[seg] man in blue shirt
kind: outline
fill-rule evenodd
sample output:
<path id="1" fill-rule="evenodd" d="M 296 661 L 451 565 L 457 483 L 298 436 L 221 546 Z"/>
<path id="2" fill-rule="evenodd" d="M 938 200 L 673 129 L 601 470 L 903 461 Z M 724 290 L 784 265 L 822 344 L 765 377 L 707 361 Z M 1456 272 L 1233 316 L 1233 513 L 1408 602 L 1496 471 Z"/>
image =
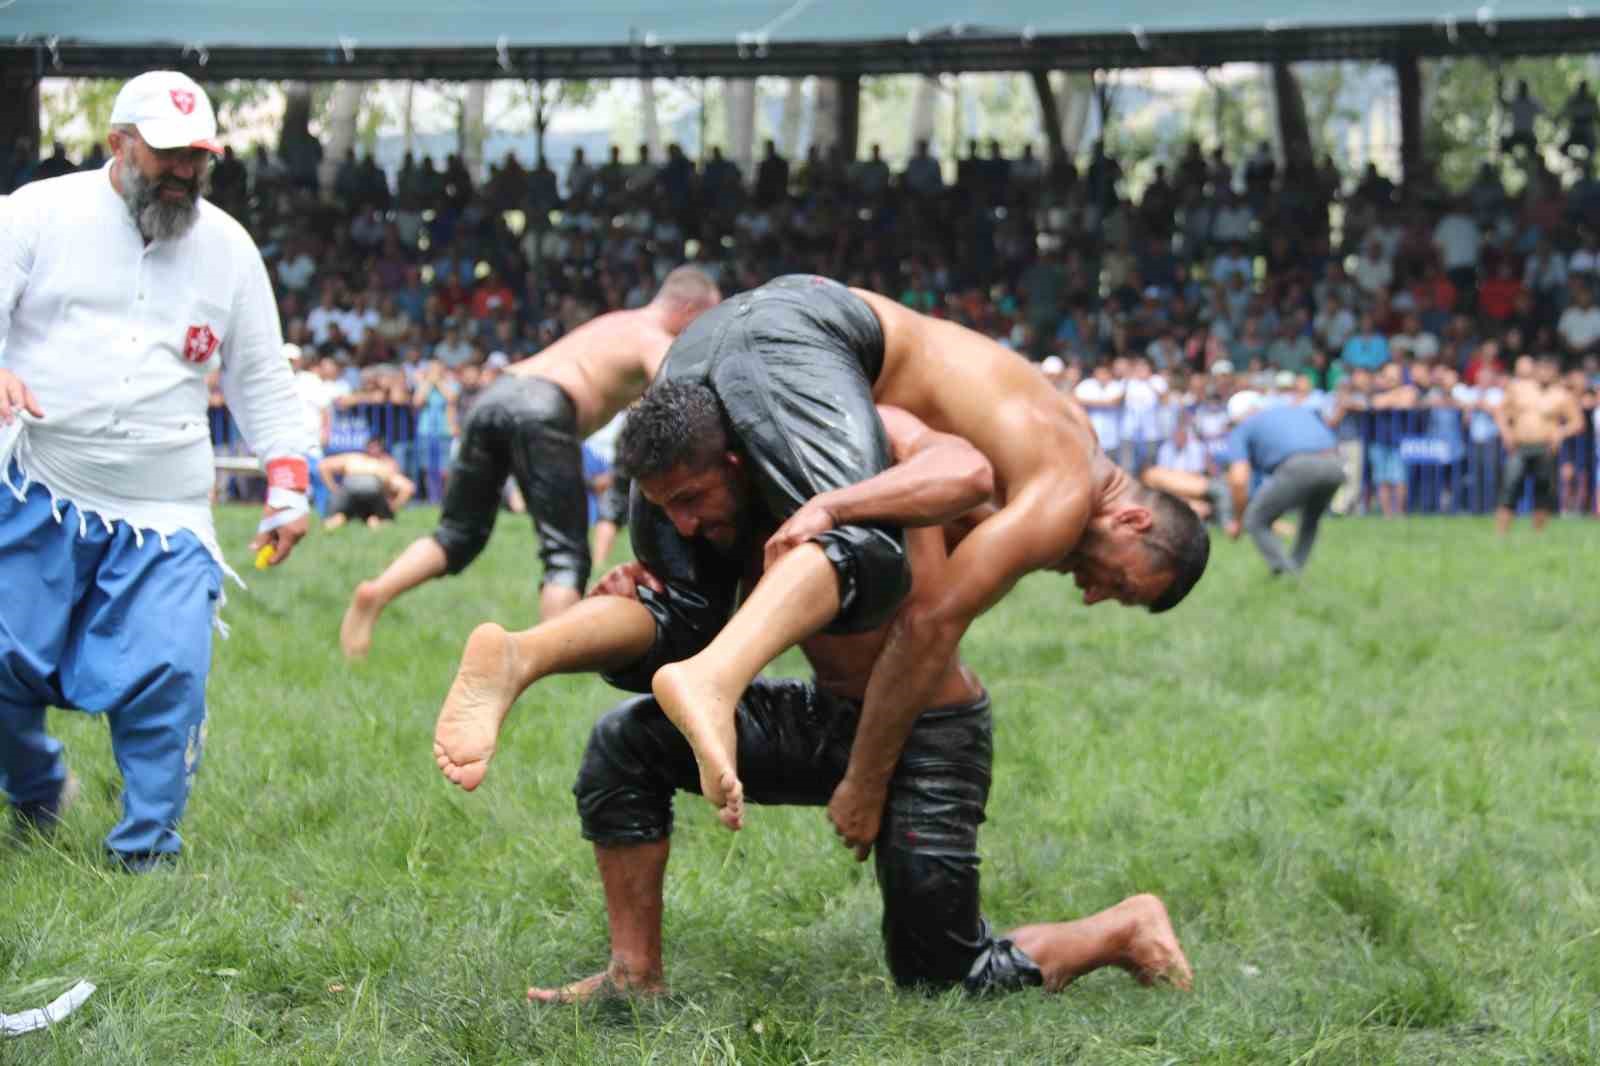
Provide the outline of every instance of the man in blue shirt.
<path id="1" fill-rule="evenodd" d="M 1321 518 L 1345 478 L 1333 433 L 1311 409 L 1298 406 L 1262 407 L 1260 395 L 1246 390 L 1231 398 L 1228 412 L 1236 425 L 1228 437 L 1229 479 L 1236 514 L 1242 514 L 1242 521 L 1230 522 L 1226 531 L 1235 539 L 1247 529 L 1273 574 L 1301 572 L 1310 554 Z M 1272 530 L 1273 522 L 1294 508 L 1302 512 L 1292 555 L 1286 555 L 1283 543 Z M 1253 471 L 1260 471 L 1266 477 L 1252 498 L 1249 491 Z"/>

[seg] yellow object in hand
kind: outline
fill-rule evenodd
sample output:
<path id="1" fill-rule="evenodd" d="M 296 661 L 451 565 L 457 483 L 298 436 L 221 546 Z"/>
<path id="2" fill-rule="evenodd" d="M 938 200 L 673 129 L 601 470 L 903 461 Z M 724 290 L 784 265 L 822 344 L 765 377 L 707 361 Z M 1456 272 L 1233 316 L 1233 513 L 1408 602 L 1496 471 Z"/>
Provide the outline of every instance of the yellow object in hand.
<path id="1" fill-rule="evenodd" d="M 273 556 L 275 549 L 273 544 L 269 543 L 262 546 L 256 554 L 254 563 L 256 570 L 263 570 L 268 567 Z"/>

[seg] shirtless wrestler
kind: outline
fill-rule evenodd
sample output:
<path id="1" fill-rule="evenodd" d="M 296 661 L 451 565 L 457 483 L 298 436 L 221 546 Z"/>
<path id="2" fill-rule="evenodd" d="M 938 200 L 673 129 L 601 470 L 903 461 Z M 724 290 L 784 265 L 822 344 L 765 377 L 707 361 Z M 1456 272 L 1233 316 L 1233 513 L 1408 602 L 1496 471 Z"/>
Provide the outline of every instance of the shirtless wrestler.
<path id="1" fill-rule="evenodd" d="M 1542 531 L 1557 503 L 1557 457 L 1563 441 L 1583 430 L 1583 418 L 1577 399 L 1561 382 L 1558 361 L 1551 357 L 1538 360 L 1531 375 L 1518 374 L 1506 385 L 1503 404 L 1493 412 L 1508 455 L 1496 515 L 1496 530 L 1502 536 L 1508 533 L 1526 478 L 1533 482 L 1533 529 Z"/>
<path id="2" fill-rule="evenodd" d="M 459 452 L 450 473 L 439 526 L 432 535 L 415 541 L 376 578 L 358 584 L 341 625 L 341 645 L 347 657 L 365 656 L 379 615 L 399 595 L 441 575 L 460 573 L 486 545 L 498 513 L 502 486 L 514 475 L 538 535 L 543 572 L 539 614 L 548 619 L 581 598 L 590 573 L 587 502 L 581 455 L 582 441 L 638 397 L 653 379 L 674 337 L 720 298 L 717 287 L 703 272 L 682 266 L 668 275 L 652 303 L 640 309 L 607 313 L 583 325 L 534 358 L 512 366 L 478 399 L 463 428 Z"/>

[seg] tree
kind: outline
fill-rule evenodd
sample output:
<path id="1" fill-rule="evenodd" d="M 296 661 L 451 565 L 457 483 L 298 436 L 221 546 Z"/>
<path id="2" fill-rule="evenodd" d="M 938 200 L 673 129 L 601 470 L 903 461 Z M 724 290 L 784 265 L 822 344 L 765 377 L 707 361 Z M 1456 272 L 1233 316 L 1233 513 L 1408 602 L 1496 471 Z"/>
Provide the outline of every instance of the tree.
<path id="1" fill-rule="evenodd" d="M 1590 76 L 1588 56 L 1563 56 L 1498 62 L 1478 58 L 1441 60 L 1434 64 L 1432 101 L 1424 120 L 1424 148 L 1436 164 L 1436 174 L 1443 187 L 1458 190 L 1468 185 L 1482 162 L 1498 162 L 1505 176 L 1518 185 L 1523 176 L 1499 150 L 1506 120 L 1496 93 L 1509 100 L 1519 80 L 1528 81 L 1531 95 L 1541 102 L 1547 113 L 1537 121 L 1535 132 L 1547 164 L 1558 172 L 1571 168 L 1558 151 L 1566 131 L 1556 116 L 1579 82 Z"/>
<path id="2" fill-rule="evenodd" d="M 123 82 L 117 79 L 88 79 L 69 82 L 60 92 L 41 93 L 41 150 L 53 142 L 60 142 L 71 151 L 80 155 L 105 139 L 115 98 Z"/>
<path id="3" fill-rule="evenodd" d="M 563 107 L 582 107 L 591 102 L 599 92 L 599 83 L 587 80 L 567 79 L 531 80 L 521 82 L 521 92 L 518 102 L 518 111 L 525 108 L 534 130 L 536 156 L 544 156 L 544 138 L 554 114 Z"/>

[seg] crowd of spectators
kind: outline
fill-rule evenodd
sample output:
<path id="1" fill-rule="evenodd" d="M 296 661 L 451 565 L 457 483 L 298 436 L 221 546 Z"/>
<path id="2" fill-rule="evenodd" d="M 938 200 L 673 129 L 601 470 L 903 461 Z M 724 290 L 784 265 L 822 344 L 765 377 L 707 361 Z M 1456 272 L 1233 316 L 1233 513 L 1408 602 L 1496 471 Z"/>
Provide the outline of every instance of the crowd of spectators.
<path id="1" fill-rule="evenodd" d="M 860 161 L 814 147 L 794 166 L 769 142 L 749 175 L 716 149 L 698 166 L 675 145 L 658 161 L 642 145 L 628 162 L 617 147 L 598 164 L 577 153 L 559 178 L 545 159 L 492 161 L 480 181 L 458 157 L 406 159 L 393 175 L 352 152 L 321 182 L 322 148 L 311 138 L 222 158 L 212 169 L 210 198 L 251 229 L 269 265 L 287 338 L 303 351 L 300 380 L 330 452 L 361 447 L 368 432 L 380 432 L 427 498 L 439 498 L 452 440 L 478 392 L 505 366 L 535 354 L 596 313 L 645 304 L 668 269 L 693 262 L 732 294 L 784 272 L 817 272 L 897 297 L 910 308 L 963 323 L 1038 361 L 1089 408 L 1108 448 L 1136 472 L 1180 440 L 1206 448 L 1221 431 L 1211 423 L 1232 390 L 1246 386 L 1320 407 L 1371 444 L 1378 410 L 1412 411 L 1407 435 L 1455 435 L 1462 464 L 1498 440 L 1487 406 L 1520 356 L 1556 355 L 1591 427 L 1565 451 L 1570 509 L 1595 508 L 1595 402 L 1600 380 L 1600 185 L 1591 168 L 1592 130 L 1565 183 L 1525 143 L 1508 144 L 1516 192 L 1487 161 L 1467 188 L 1447 189 L 1425 179 L 1398 185 L 1372 165 L 1356 177 L 1340 173 L 1332 161 L 1283 167 L 1265 143 L 1240 158 L 1190 145 L 1171 165 L 1155 163 L 1141 187 L 1100 143 L 1082 161 L 1006 155 L 995 141 L 944 166 L 920 143 L 904 166 L 893 170 L 874 144 Z M 1394 509 L 1371 478 L 1356 507 Z M 70 165 L 60 147 L 37 174 Z M 1447 490 L 1432 503 L 1460 507 L 1465 497 Z"/>

